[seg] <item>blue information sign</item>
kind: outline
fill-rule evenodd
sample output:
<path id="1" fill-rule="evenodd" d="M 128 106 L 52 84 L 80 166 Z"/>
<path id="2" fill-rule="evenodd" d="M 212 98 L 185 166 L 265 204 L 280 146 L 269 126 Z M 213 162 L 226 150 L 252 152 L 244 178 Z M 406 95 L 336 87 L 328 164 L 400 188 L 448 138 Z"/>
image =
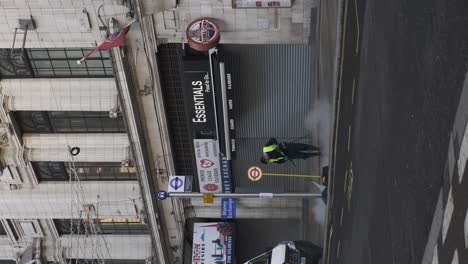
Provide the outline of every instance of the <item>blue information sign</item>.
<path id="1" fill-rule="evenodd" d="M 224 219 L 235 219 L 236 217 L 236 200 L 232 198 L 222 198 L 221 203 L 221 218 Z"/>
<path id="2" fill-rule="evenodd" d="M 160 200 L 164 200 L 168 198 L 168 193 L 165 191 L 161 191 L 157 193 L 157 199 Z"/>

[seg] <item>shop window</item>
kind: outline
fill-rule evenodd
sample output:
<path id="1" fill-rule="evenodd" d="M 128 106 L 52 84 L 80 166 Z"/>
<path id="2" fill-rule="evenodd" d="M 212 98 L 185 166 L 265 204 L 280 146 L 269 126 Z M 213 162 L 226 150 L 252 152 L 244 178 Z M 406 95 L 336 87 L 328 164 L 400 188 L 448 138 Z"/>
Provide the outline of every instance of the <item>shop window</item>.
<path id="1" fill-rule="evenodd" d="M 84 62 L 78 65 L 76 61 L 79 60 L 93 49 L 69 48 L 65 49 L 25 49 L 22 53 L 20 50 L 0 49 L 0 76 L 3 78 L 19 78 L 23 77 L 28 78 L 78 77 L 113 77 L 113 70 L 109 55 L 109 51 L 98 51 Z"/>
<path id="2" fill-rule="evenodd" d="M 19 127 L 21 133 L 79 133 L 126 132 L 125 122 L 122 115 L 120 114 L 115 118 L 109 118 L 109 112 L 76 111 L 16 111 L 14 115 L 15 120 Z"/>
<path id="3" fill-rule="evenodd" d="M 68 181 L 73 169 L 69 167 L 74 165 L 74 168 L 78 176 L 81 181 L 90 181 L 94 180 L 99 181 L 114 181 L 137 180 L 135 167 L 124 167 L 118 162 L 74 162 L 72 165 L 67 162 L 40 161 L 32 163 L 35 173 L 39 181 Z"/>

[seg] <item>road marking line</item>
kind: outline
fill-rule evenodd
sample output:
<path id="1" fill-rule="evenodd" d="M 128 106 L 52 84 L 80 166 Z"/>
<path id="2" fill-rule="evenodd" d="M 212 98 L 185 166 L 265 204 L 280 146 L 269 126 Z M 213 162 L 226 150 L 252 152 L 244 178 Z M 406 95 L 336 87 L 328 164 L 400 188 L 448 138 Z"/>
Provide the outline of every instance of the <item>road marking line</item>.
<path id="1" fill-rule="evenodd" d="M 339 259 L 340 250 L 341 242 L 339 239 L 337 246 L 336 258 Z"/>
<path id="2" fill-rule="evenodd" d="M 442 224 L 443 220 L 443 209 L 444 211 L 443 197 L 442 199 L 443 193 L 440 189 L 437 202 L 430 230 L 423 257 L 422 264 L 431 264 L 434 256 L 434 251 L 437 247 L 438 241 L 439 236 L 440 238 Z"/>
<path id="3" fill-rule="evenodd" d="M 353 78 L 352 94 L 351 101 L 352 99 L 352 104 L 354 104 L 354 100 L 355 86 L 355 78 Z"/>
<path id="4" fill-rule="evenodd" d="M 357 27 L 357 36 L 356 45 L 355 54 L 359 53 L 358 52 L 359 46 L 360 42 L 359 44 L 360 33 L 359 22 L 359 17 L 357 7 L 357 0 L 355 0 L 355 9 L 356 13 Z"/>
<path id="5" fill-rule="evenodd" d="M 341 227 L 343 222 L 344 208 L 341 208 L 341 212 L 340 223 L 340 227 Z M 468 217 L 468 214 L 467 215 Z"/>
<path id="6" fill-rule="evenodd" d="M 450 189 L 448 199 L 445 208 L 444 213 L 444 217 L 442 227 L 443 243 L 445 243 L 445 241 L 448 229 L 450 225 L 452 216 L 454 209 L 453 197 L 452 192 L 452 187 L 450 187 Z"/>
<path id="7" fill-rule="evenodd" d="M 345 194 L 347 190 L 348 176 L 348 170 L 346 170 L 345 173 L 344 188 L 344 192 Z"/>
<path id="8" fill-rule="evenodd" d="M 331 225 L 330 230 L 330 232 L 328 242 L 327 260 L 328 261 L 325 263 L 330 263 L 330 257 L 331 247 L 330 249 L 331 243 L 333 232 L 333 225 Z"/>
<path id="9" fill-rule="evenodd" d="M 455 249 L 451 264 L 459 264 L 458 250 L 456 249 Z"/>
<path id="10" fill-rule="evenodd" d="M 349 213 L 351 201 L 353 188 L 353 182 L 354 180 L 352 166 L 352 162 L 350 163 L 349 176 L 348 184 L 347 197 L 347 207 Z"/>
<path id="11" fill-rule="evenodd" d="M 457 164 L 458 165 L 459 183 L 461 183 L 462 182 L 466 164 L 468 156 L 468 121 L 466 125 L 466 126 L 461 145 L 460 149 L 459 156 Z"/>
<path id="12" fill-rule="evenodd" d="M 447 161 L 448 167 L 448 171 L 449 181 L 451 184 L 455 170 L 455 166 L 457 162 L 456 158 L 455 157 L 454 138 L 453 130 L 450 134 L 450 136 Z"/>
<path id="13" fill-rule="evenodd" d="M 465 244 L 465 248 L 468 248 L 468 210 L 467 213 L 465 217 L 464 226 Z"/>
<path id="14" fill-rule="evenodd" d="M 348 142 L 347 149 L 349 153 L 350 150 L 351 134 L 351 132 L 352 126 L 350 125 L 349 124 L 348 133 Z"/>
<path id="15" fill-rule="evenodd" d="M 433 259 L 432 260 L 431 264 L 439 264 L 438 253 L 437 245 L 436 244 L 434 251 Z"/>

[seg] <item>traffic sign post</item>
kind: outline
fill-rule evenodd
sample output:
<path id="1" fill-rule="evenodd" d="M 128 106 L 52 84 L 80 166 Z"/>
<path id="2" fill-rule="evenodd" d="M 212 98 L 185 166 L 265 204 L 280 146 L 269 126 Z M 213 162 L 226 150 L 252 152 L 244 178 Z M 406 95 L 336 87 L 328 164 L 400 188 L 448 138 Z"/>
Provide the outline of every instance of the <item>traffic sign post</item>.
<path id="1" fill-rule="evenodd" d="M 261 169 L 257 166 L 253 166 L 248 169 L 248 178 L 252 181 L 259 181 L 262 177 L 263 174 Z"/>
<path id="2" fill-rule="evenodd" d="M 188 192 L 182 193 L 168 193 L 164 191 L 160 191 L 157 195 L 157 200 L 164 200 L 169 197 L 174 198 L 203 198 L 205 203 L 213 203 L 212 199 L 217 198 L 321 198 L 323 194 L 319 193 L 259 193 L 217 193 L 213 194 L 193 193 Z"/>
<path id="3" fill-rule="evenodd" d="M 247 173 L 248 177 L 250 180 L 255 182 L 260 180 L 261 179 L 263 175 L 268 176 L 273 176 L 288 177 L 292 177 L 309 178 L 322 179 L 322 176 L 318 175 L 295 174 L 291 174 L 273 173 L 267 173 L 262 171 L 260 167 L 256 166 L 253 166 L 248 169 Z"/>

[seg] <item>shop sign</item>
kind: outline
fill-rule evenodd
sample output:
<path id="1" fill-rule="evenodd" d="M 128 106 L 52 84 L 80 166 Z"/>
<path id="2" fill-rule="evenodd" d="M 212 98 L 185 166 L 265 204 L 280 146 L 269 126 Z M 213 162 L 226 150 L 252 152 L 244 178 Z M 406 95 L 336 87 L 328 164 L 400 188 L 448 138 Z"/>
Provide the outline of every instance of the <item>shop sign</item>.
<path id="1" fill-rule="evenodd" d="M 190 22 L 186 29 L 186 33 L 187 41 L 190 47 L 195 50 L 202 51 L 207 51 L 216 46 L 219 42 L 221 33 L 220 28 L 218 24 L 214 19 L 208 18 L 200 18 Z"/>
<path id="2" fill-rule="evenodd" d="M 212 264 L 216 263 L 229 264 L 234 264 L 234 237 L 235 227 L 234 223 L 220 222 L 216 222 L 212 223 L 195 223 L 194 226 L 193 240 L 192 255 L 192 264 Z"/>
<path id="3" fill-rule="evenodd" d="M 230 164 L 219 151 L 218 140 L 208 139 L 194 139 L 194 146 L 197 169 L 200 188 L 200 193 L 231 193 L 231 188 Z"/>
<path id="4" fill-rule="evenodd" d="M 194 134 L 194 138 L 217 138 L 216 129 L 216 123 L 214 112 L 213 92 L 212 90 L 210 77 L 208 72 L 204 71 L 193 72 L 191 71 L 187 71 L 183 73 L 187 99 L 187 105 L 186 109 L 188 113 L 190 123 L 191 123 Z"/>
<path id="5" fill-rule="evenodd" d="M 291 7 L 292 5 L 292 0 L 232 0 L 232 4 L 233 8 L 268 8 L 287 7 Z"/>
<path id="6" fill-rule="evenodd" d="M 221 203 L 221 219 L 235 219 L 236 217 L 236 200 L 232 198 L 222 198 Z"/>

